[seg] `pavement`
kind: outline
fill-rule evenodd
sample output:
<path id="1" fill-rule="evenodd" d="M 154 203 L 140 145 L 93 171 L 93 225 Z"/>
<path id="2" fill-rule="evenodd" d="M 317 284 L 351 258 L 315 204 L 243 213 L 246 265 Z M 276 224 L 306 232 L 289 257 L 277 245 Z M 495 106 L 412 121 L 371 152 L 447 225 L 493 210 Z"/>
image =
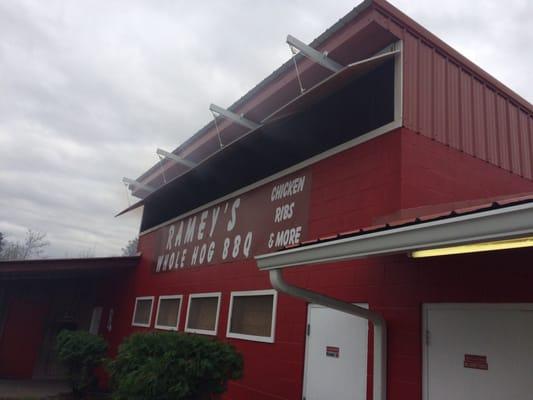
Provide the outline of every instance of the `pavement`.
<path id="1" fill-rule="evenodd" d="M 0 380 L 0 400 L 17 399 L 32 400 L 43 399 L 49 396 L 52 396 L 69 393 L 71 392 L 68 382 L 51 380 L 42 381 L 36 380 Z"/>

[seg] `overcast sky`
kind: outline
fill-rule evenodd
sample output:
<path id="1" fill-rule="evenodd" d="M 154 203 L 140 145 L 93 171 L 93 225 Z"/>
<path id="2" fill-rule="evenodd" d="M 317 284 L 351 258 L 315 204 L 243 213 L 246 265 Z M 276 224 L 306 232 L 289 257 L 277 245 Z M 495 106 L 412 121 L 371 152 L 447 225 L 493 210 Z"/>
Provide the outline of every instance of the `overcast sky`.
<path id="1" fill-rule="evenodd" d="M 123 176 L 135 178 L 157 161 L 155 148 L 173 149 L 211 119 L 208 103 L 229 106 L 287 59 L 290 54 L 284 38 L 290 33 L 308 43 L 357 5 L 354 1 L 297 0 L 153 1 L 117 0 L 53 1 L 0 0 L 0 230 L 11 240 L 20 240 L 27 228 L 48 233 L 50 257 L 77 256 L 88 251 L 100 256 L 120 254 L 120 250 L 138 231 L 140 211 L 115 219 L 113 215 L 128 205 L 125 189 L 121 182 Z M 533 4 L 532 0 L 482 1 L 397 0 L 395 5 L 528 100 L 533 101 L 532 71 L 533 67 Z"/>

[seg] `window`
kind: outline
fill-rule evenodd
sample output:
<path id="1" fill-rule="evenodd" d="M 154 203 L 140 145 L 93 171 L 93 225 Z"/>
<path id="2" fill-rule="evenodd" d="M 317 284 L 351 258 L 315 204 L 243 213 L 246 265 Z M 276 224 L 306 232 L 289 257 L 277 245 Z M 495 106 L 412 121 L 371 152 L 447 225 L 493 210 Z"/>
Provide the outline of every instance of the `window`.
<path id="1" fill-rule="evenodd" d="M 195 333 L 211 335 L 216 335 L 217 331 L 221 293 L 204 293 L 202 294 L 191 294 L 189 297 L 189 301 L 187 314 L 185 331 Z"/>
<path id="2" fill-rule="evenodd" d="M 172 330 L 178 330 L 178 326 L 182 299 L 182 295 L 174 295 L 170 296 L 159 296 L 158 307 L 156 318 L 155 328 L 159 329 Z"/>
<path id="3" fill-rule="evenodd" d="M 135 306 L 133 315 L 132 324 L 133 326 L 150 327 L 151 321 L 152 309 L 154 298 L 153 296 L 149 296 L 145 297 L 140 297 L 136 298 Z"/>
<path id="4" fill-rule="evenodd" d="M 227 337 L 273 343 L 274 341 L 275 321 L 277 294 L 276 290 L 261 290 L 263 291 L 231 292 L 230 311 L 227 332 Z"/>

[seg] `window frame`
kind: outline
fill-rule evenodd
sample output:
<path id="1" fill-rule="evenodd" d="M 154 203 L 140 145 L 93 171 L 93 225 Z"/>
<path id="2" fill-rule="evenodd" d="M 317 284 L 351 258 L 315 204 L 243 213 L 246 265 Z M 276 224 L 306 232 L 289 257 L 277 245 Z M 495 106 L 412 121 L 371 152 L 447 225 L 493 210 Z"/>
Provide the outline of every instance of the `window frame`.
<path id="1" fill-rule="evenodd" d="M 133 312 L 131 326 L 150 328 L 151 324 L 153 311 L 155 297 L 153 296 L 141 296 L 135 298 L 135 304 Z M 135 322 L 135 318 L 139 301 L 143 301 L 141 300 L 151 300 L 150 311 L 147 325 L 144 323 L 137 323 Z"/>
<path id="2" fill-rule="evenodd" d="M 160 295 L 158 298 L 156 317 L 154 323 L 154 327 L 155 329 L 171 331 L 179 331 L 179 326 L 181 313 L 181 309 L 183 304 L 183 295 Z M 179 303 L 177 317 L 177 321 L 175 326 L 159 325 L 158 322 L 158 318 L 160 310 L 161 300 L 174 300 L 179 298 Z"/>
<path id="3" fill-rule="evenodd" d="M 195 293 L 189 295 L 187 311 L 184 331 L 186 332 L 207 335 L 216 336 L 218 331 L 218 326 L 220 313 L 221 303 L 221 292 L 209 292 L 207 293 Z M 188 328 L 190 309 L 192 301 L 190 301 L 196 298 L 217 298 L 217 307 L 215 319 L 215 330 L 207 330 L 191 328 Z"/>
<path id="4" fill-rule="evenodd" d="M 230 301 L 226 333 L 226 337 L 230 338 L 246 340 L 267 343 L 275 343 L 275 337 L 276 319 L 277 311 L 277 291 L 274 289 L 269 289 L 265 290 L 237 291 L 232 291 L 230 297 Z M 234 297 L 245 297 L 262 296 L 265 295 L 273 295 L 272 308 L 271 331 L 269 336 L 264 336 L 252 335 L 230 332 L 233 309 Z"/>

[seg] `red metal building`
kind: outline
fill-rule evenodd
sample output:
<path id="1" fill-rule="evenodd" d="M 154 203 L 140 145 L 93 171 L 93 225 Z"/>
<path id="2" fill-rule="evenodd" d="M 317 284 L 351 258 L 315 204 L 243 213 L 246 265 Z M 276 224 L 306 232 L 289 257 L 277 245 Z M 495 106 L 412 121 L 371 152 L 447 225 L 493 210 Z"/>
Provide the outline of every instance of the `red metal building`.
<path id="1" fill-rule="evenodd" d="M 527 102 L 388 3 L 376 0 L 364 2 L 310 44 L 311 50 L 304 45 L 295 60 L 287 62 L 229 108 L 233 114 L 223 114 L 173 151 L 171 156 L 142 175 L 133 191 L 144 207 L 139 249 L 143 256 L 139 266 L 117 294 L 113 307 L 121 315 L 108 338 L 116 345 L 133 330 L 172 329 L 214 335 L 235 345 L 245 355 L 245 378 L 232 384 L 225 399 L 436 399 L 527 398 L 533 388 L 526 372 L 532 368 L 533 340 L 531 251 L 533 172 L 533 107 Z M 427 257 L 418 251 L 443 247 L 466 254 Z M 486 252 L 488 246 L 508 249 Z"/>
<path id="2" fill-rule="evenodd" d="M 114 257 L 71 259 L 52 259 L 9 261 L 0 262 L 0 379 L 34 380 L 49 380 L 64 379 L 67 373 L 56 357 L 55 344 L 56 335 L 63 329 L 84 329 L 96 334 L 112 328 L 112 313 L 107 305 L 110 291 L 139 263 L 139 256 L 131 257 Z"/>
<path id="3" fill-rule="evenodd" d="M 117 298 L 115 307 L 135 319 L 124 318 L 110 337 L 116 344 L 134 329 L 162 328 L 159 317 L 162 304 L 180 311 L 167 328 L 211 334 L 235 344 L 245 357 L 245 379 L 231 385 L 227 399 L 350 399 L 359 398 L 420 399 L 525 398 L 533 388 L 524 372 L 531 369 L 533 321 L 530 313 L 533 296 L 529 263 L 533 254 L 528 248 L 476 253 L 468 244 L 498 240 L 503 248 L 532 234 L 533 218 L 530 213 L 515 220 L 514 225 L 493 221 L 531 207 L 531 197 L 518 197 L 532 191 L 533 122 L 531 105 L 385 1 L 365 1 L 309 45 L 320 53 L 301 47 L 302 53 L 295 58 L 298 69 L 289 61 L 229 108 L 234 114 L 206 126 L 173 152 L 175 157 L 143 174 L 137 181 L 157 189 L 150 193 L 134 187 L 144 209 L 140 247 L 143 257 L 139 268 Z M 466 254 L 412 259 L 415 251 L 466 244 Z M 138 305 L 155 310 L 144 314 L 145 327 L 134 328 Z M 486 227 L 500 226 L 504 232 L 495 232 Z M 252 256 L 269 253 L 258 258 L 259 271 Z M 290 271 L 281 275 L 287 266 L 298 267 Z M 184 167 L 182 159 L 195 163 Z M 200 301 L 211 301 L 211 309 Z"/>
<path id="4" fill-rule="evenodd" d="M 282 66 L 216 118 L 138 179 L 132 192 L 142 200 L 128 209 L 144 206 L 139 246 L 142 256 L 137 268 L 116 283 L 103 309 L 114 312 L 113 329 L 103 332 L 114 348 L 133 331 L 168 329 L 215 336 L 236 346 L 245 358 L 244 379 L 232 383 L 224 399 L 445 399 L 528 398 L 533 388 L 527 374 L 533 367 L 533 283 L 531 239 L 533 232 L 533 106 L 383 0 L 365 1 L 310 44 L 300 46 L 301 53 Z"/>

